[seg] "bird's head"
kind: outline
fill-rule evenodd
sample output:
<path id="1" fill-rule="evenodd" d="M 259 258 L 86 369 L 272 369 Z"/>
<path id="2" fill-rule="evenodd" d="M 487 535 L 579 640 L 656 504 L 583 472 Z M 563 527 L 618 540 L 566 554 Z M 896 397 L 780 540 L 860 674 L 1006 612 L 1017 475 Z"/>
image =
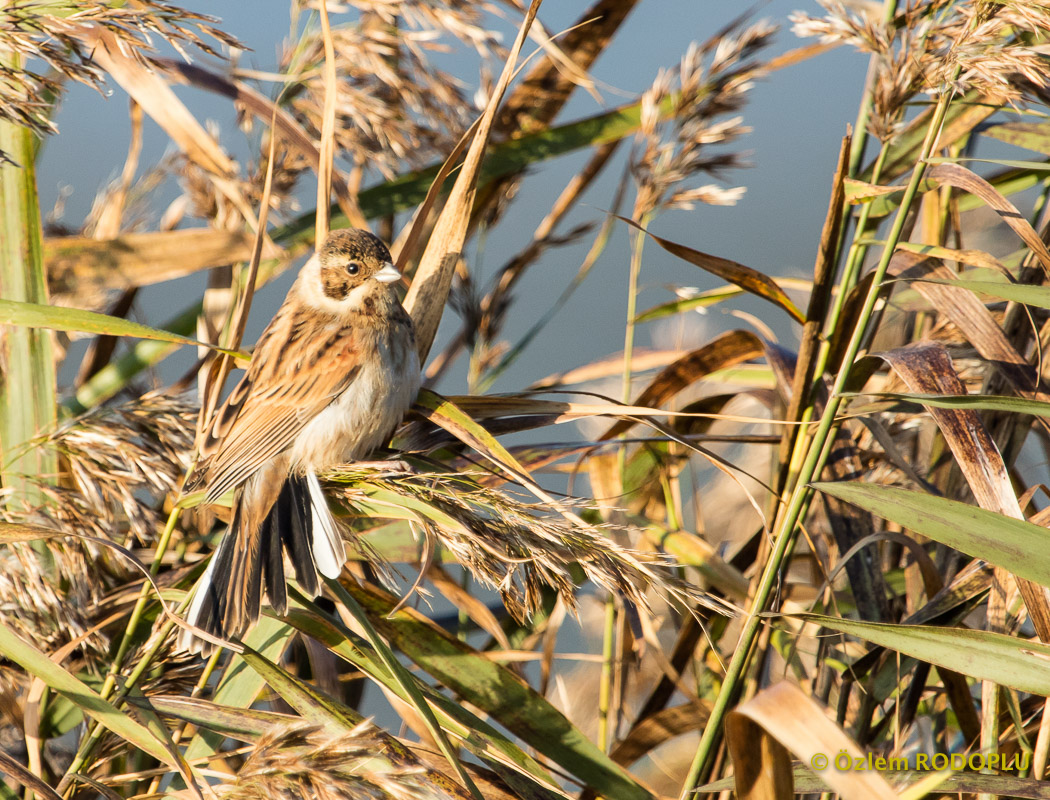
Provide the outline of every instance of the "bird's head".
<path id="1" fill-rule="evenodd" d="M 394 266 L 387 246 L 369 231 L 357 229 L 342 229 L 330 232 L 318 254 L 305 264 L 300 274 L 299 294 L 319 308 L 335 313 L 368 308 L 378 297 L 388 300 L 397 298 L 392 286 L 402 277 Z"/>
<path id="2" fill-rule="evenodd" d="M 389 251 L 383 242 L 368 231 L 357 229 L 343 229 L 330 232 L 319 253 L 320 278 L 325 296 L 336 301 L 345 300 L 354 289 L 362 286 L 390 284 L 399 281 L 401 276 L 394 266 Z"/>

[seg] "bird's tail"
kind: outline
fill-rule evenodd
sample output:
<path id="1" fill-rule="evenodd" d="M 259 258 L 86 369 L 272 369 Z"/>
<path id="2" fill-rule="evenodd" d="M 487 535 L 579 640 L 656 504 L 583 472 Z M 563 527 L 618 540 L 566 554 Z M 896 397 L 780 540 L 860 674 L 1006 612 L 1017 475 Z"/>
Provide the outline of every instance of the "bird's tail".
<path id="1" fill-rule="evenodd" d="M 320 577 L 337 578 L 345 562 L 345 546 L 315 474 L 309 473 L 304 476 L 288 475 L 269 508 L 260 508 L 253 477 L 240 493 L 232 521 L 200 582 L 187 616 L 188 623 L 223 639 L 240 638 L 259 618 L 264 589 L 269 603 L 280 615 L 287 611 L 287 593 L 283 554 L 287 553 L 299 585 L 311 597 L 320 593 Z M 207 654 L 214 650 L 214 645 L 184 630 L 179 637 L 179 649 Z"/>

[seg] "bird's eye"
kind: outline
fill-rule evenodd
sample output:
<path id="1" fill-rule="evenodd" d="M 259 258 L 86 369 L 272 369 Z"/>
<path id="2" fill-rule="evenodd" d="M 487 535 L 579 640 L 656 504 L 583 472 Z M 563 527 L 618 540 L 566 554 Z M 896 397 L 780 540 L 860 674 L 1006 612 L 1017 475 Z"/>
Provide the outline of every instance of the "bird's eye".
<path id="1" fill-rule="evenodd" d="M 358 275 L 361 266 L 359 262 L 355 261 L 351 261 L 347 266 L 347 272 L 351 275 Z"/>

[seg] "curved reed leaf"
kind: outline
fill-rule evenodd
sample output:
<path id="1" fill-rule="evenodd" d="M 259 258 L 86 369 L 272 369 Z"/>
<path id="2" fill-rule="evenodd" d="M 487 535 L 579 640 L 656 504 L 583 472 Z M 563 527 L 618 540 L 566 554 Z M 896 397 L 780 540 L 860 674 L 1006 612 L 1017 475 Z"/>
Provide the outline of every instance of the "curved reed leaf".
<path id="1" fill-rule="evenodd" d="M 237 351 L 227 350 L 175 333 L 154 328 L 117 317 L 85 310 L 0 299 L 0 324 L 18 325 L 26 327 L 147 339 L 193 346 L 203 346 L 242 359 L 248 358 L 247 354 Z"/>
<path id="2" fill-rule="evenodd" d="M 783 681 L 762 691 L 730 713 L 726 720 L 726 742 L 734 764 L 737 797 L 788 797 L 792 795 L 793 778 L 789 751 L 806 764 L 810 764 L 815 755 L 822 754 L 831 759 L 844 751 L 853 759 L 862 759 L 863 752 L 826 714 L 819 704 L 793 684 Z M 834 791 L 843 797 L 867 800 L 898 800 L 896 793 L 886 780 L 875 771 L 838 770 L 833 766 L 820 774 Z"/>
<path id="3" fill-rule="evenodd" d="M 553 781 L 544 768 L 493 726 L 476 716 L 467 708 L 421 682 L 418 686 L 433 708 L 443 728 L 461 740 L 462 746 L 494 768 L 503 771 L 512 770 L 523 779 L 553 788 Z M 299 595 L 296 599 L 298 607 L 292 608 L 287 617 L 289 623 L 297 629 L 321 643 L 338 656 L 357 667 L 375 682 L 407 702 L 408 698 L 401 684 L 393 677 L 368 643 L 345 629 L 340 623 L 324 614 L 313 602 Z"/>
<path id="4" fill-rule="evenodd" d="M 364 586 L 352 586 L 347 589 L 368 609 L 376 627 L 415 663 L 476 707 L 480 708 L 539 752 L 588 784 L 603 796 L 627 799 L 652 797 L 630 775 L 603 753 L 560 712 L 527 684 L 503 666 L 487 658 L 410 609 L 402 609 L 391 615 L 396 599 Z"/>
<path id="5" fill-rule="evenodd" d="M 984 680 L 1041 696 L 1050 696 L 1050 671 L 1046 668 L 1050 659 L 1050 646 L 1007 635 L 969 629 L 865 622 L 816 614 L 796 613 L 784 615 L 853 636 L 979 680 Z"/>
<path id="6" fill-rule="evenodd" d="M 1041 526 L 957 501 L 895 487 L 853 482 L 829 483 L 812 483 L 817 490 L 834 496 L 872 512 L 883 518 L 975 557 L 1003 567 L 1016 575 L 1044 586 L 1050 586 L 1050 557 L 1046 550 L 1047 530 Z"/>
<path id="7" fill-rule="evenodd" d="M 250 708 L 255 702 L 265 685 L 265 680 L 257 671 L 253 670 L 241 655 L 235 653 L 223 671 L 212 697 L 214 703 L 236 708 Z M 270 616 L 263 615 L 256 626 L 244 637 L 244 643 L 269 661 L 278 661 L 296 632 L 289 625 Z M 185 757 L 189 761 L 216 753 L 221 747 L 224 737 L 210 730 L 200 730 L 187 746 Z"/>
<path id="8" fill-rule="evenodd" d="M 752 294 L 767 300 L 784 310 L 797 322 L 805 322 L 805 316 L 772 278 L 762 272 L 730 260 L 708 254 L 655 235 L 631 219 L 617 215 L 620 219 L 650 237 L 665 250 L 690 263 L 720 277 Z"/>
<path id="9" fill-rule="evenodd" d="M 864 396 L 917 403 L 927 406 L 952 409 L 966 409 L 996 411 L 1050 417 L 1050 402 L 1012 396 L 994 395 L 972 395 L 932 394 L 889 392 L 864 393 Z"/>
<path id="10" fill-rule="evenodd" d="M 959 279 L 918 278 L 919 281 L 960 287 L 987 296 L 1038 307 L 1050 309 L 1050 286 L 1009 283 L 1004 281 L 990 281 Z"/>

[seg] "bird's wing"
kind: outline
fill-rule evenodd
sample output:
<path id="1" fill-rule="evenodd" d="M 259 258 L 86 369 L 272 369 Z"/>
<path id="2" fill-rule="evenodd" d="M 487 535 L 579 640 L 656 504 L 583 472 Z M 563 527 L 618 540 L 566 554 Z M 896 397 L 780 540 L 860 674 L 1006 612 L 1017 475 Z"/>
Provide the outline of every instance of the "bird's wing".
<path id="1" fill-rule="evenodd" d="M 319 325 L 298 309 L 282 308 L 259 340 L 249 369 L 222 406 L 201 449 L 202 457 L 187 487 L 202 486 L 207 488 L 206 502 L 214 502 L 230 489 L 240 485 L 265 464 L 290 446 L 299 432 L 350 385 L 360 369 L 361 346 L 353 328 L 337 324 Z"/>

